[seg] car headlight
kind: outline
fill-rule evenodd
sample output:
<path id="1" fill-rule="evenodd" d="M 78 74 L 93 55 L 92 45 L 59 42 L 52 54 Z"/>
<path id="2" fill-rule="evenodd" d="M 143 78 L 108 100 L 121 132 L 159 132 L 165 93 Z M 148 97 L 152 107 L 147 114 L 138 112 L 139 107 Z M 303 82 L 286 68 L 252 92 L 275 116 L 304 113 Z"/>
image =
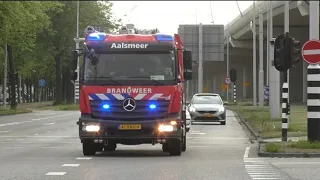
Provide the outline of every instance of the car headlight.
<path id="1" fill-rule="evenodd" d="M 220 107 L 219 110 L 219 112 L 224 112 L 224 107 Z"/>
<path id="2" fill-rule="evenodd" d="M 100 126 L 97 124 L 86 124 L 88 125 L 84 125 L 82 129 L 83 131 L 90 132 L 99 132 L 100 130 Z"/>
<path id="3" fill-rule="evenodd" d="M 192 106 L 188 109 L 192 112 L 196 111 L 196 109 Z"/>

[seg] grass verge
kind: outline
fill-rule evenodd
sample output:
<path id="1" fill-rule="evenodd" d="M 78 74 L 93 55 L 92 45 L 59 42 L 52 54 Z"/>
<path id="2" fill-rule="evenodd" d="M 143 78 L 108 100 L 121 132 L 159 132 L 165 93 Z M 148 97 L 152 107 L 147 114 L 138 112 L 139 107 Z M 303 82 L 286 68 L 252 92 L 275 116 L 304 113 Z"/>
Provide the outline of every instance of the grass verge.
<path id="1" fill-rule="evenodd" d="M 320 153 L 320 142 L 309 142 L 305 140 L 302 141 L 294 142 L 280 143 L 282 142 L 276 143 L 266 143 L 264 147 L 264 150 L 265 152 L 276 153 L 280 152 L 285 153 L 283 152 L 290 153 Z"/>
<path id="2" fill-rule="evenodd" d="M 281 138 L 281 119 L 270 120 L 269 111 L 269 107 L 258 107 L 254 108 L 253 106 L 244 106 L 239 104 L 236 106 L 228 106 L 230 109 L 237 110 L 241 115 L 258 134 L 263 138 Z M 299 137 L 307 135 L 307 125 L 306 116 L 307 114 L 306 107 L 302 106 L 291 106 L 291 112 L 288 131 L 288 137 Z"/>
<path id="3" fill-rule="evenodd" d="M 48 110 L 63 111 L 70 111 L 79 110 L 79 105 L 75 104 L 60 104 L 58 105 L 46 106 L 38 108 L 36 109 L 39 110 Z"/>
<path id="4" fill-rule="evenodd" d="M 17 110 L 12 110 L 8 108 L 0 108 L 0 116 L 12 115 L 17 114 L 29 113 L 33 111 L 29 109 L 19 108 L 15 109 Z"/>

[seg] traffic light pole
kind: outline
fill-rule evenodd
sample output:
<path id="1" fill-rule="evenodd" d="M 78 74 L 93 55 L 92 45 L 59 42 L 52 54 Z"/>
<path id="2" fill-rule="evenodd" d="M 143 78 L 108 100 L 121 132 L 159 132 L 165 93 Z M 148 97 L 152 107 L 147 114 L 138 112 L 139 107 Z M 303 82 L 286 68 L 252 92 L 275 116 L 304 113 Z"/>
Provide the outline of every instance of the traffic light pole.
<path id="1" fill-rule="evenodd" d="M 233 94 L 234 104 L 237 104 L 236 99 L 236 82 L 234 82 L 233 85 Z"/>
<path id="2" fill-rule="evenodd" d="M 288 71 L 284 71 L 284 82 L 282 88 L 282 141 L 285 142 L 287 141 L 288 122 L 288 94 L 289 90 L 288 83 Z"/>
<path id="3" fill-rule="evenodd" d="M 289 28 L 290 18 L 289 14 L 290 10 L 290 1 L 285 1 L 284 12 L 284 33 L 285 33 L 289 32 Z M 288 116 L 289 115 L 288 112 L 290 111 L 289 108 L 290 97 L 289 94 L 290 94 L 289 91 L 290 72 L 290 68 L 287 72 L 286 79 L 287 77 L 288 95 L 287 100 L 287 119 L 288 123 L 286 124 L 289 124 L 290 120 L 290 116 Z"/>
<path id="4" fill-rule="evenodd" d="M 310 64 L 308 67 L 307 72 L 307 98 L 308 96 L 307 103 L 307 122 L 308 140 L 311 141 L 320 141 L 320 105 L 319 101 L 320 91 L 319 93 L 320 85 L 320 68 L 319 64 L 314 65 Z M 309 1 L 309 30 L 310 40 L 319 40 L 319 1 Z"/>

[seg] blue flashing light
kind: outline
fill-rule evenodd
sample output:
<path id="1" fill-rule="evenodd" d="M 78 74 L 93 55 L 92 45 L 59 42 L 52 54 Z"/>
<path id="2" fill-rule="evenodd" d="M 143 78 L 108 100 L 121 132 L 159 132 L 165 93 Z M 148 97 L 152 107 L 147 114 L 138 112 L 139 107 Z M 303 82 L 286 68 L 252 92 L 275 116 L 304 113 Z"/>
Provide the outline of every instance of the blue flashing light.
<path id="1" fill-rule="evenodd" d="M 95 32 L 97 33 L 92 33 L 88 35 L 87 40 L 88 41 L 104 41 L 106 36 L 106 34 L 105 33 Z"/>
<path id="2" fill-rule="evenodd" d="M 173 41 L 174 40 L 173 36 L 169 35 L 161 34 L 156 34 L 155 36 L 157 41 Z"/>
<path id="3" fill-rule="evenodd" d="M 155 104 L 151 104 L 150 103 L 149 108 L 153 110 L 154 108 L 155 110 L 157 106 Z"/>
<path id="4" fill-rule="evenodd" d="M 110 105 L 106 104 L 105 103 L 102 107 L 102 108 L 107 110 L 108 109 L 110 108 Z"/>

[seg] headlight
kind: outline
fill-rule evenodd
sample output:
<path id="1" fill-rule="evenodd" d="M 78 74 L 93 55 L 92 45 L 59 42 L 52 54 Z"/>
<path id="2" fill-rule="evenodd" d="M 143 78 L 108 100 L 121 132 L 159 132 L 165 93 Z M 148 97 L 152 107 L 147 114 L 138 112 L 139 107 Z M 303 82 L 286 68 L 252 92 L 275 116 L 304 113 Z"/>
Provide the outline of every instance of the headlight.
<path id="1" fill-rule="evenodd" d="M 98 125 L 84 125 L 83 128 L 84 131 L 91 132 L 98 132 L 100 130 L 100 126 Z"/>
<path id="2" fill-rule="evenodd" d="M 188 109 L 192 112 L 196 111 L 196 109 L 192 106 Z"/>
<path id="3" fill-rule="evenodd" d="M 172 132 L 174 130 L 174 126 L 170 125 L 160 125 L 158 129 L 160 132 Z"/>
<path id="4" fill-rule="evenodd" d="M 224 112 L 224 107 L 221 106 L 219 109 L 219 112 Z"/>

